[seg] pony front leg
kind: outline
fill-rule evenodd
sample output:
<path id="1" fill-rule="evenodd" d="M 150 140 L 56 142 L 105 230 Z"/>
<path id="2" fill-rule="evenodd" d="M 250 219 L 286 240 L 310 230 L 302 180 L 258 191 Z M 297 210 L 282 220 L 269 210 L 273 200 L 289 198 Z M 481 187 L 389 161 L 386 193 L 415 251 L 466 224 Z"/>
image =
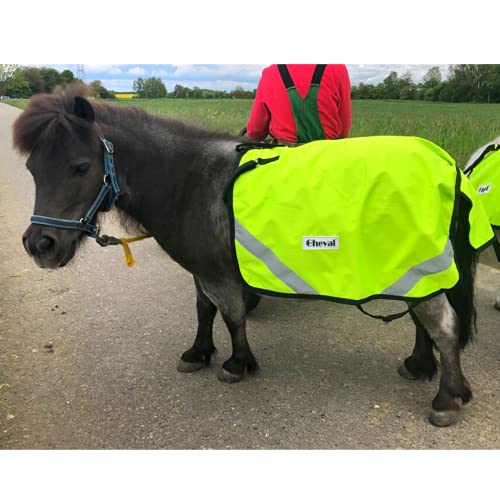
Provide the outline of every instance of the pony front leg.
<path id="1" fill-rule="evenodd" d="M 196 371 L 210 364 L 212 355 L 215 350 L 213 339 L 213 324 L 218 308 L 214 305 L 203 291 L 197 279 L 194 279 L 197 294 L 196 303 L 198 323 L 197 334 L 193 346 L 188 350 L 183 353 L 177 367 L 178 371 L 185 373 Z"/>
<path id="2" fill-rule="evenodd" d="M 427 331 L 439 350 L 441 363 L 441 378 L 438 392 L 432 403 L 432 410 L 429 419 L 432 424 L 438 426 L 447 426 L 453 424 L 457 421 L 460 408 L 459 402 L 466 403 L 472 398 L 472 392 L 461 370 L 458 333 L 459 329 L 459 319 L 444 293 L 434 298 L 415 306 L 414 311 L 419 320 Z"/>
<path id="3" fill-rule="evenodd" d="M 246 335 L 246 317 L 236 321 L 235 318 L 222 314 L 227 327 L 231 335 L 232 347 L 232 356 L 224 362 L 218 377 L 221 382 L 232 383 L 240 381 L 243 377 L 246 371 L 251 374 L 255 373 L 258 368 L 257 362 L 249 346 Z"/>
<path id="4" fill-rule="evenodd" d="M 228 280 L 221 282 L 203 281 L 199 282 L 203 291 L 218 308 L 229 331 L 231 336 L 232 346 L 232 356 L 224 362 L 218 377 L 221 382 L 232 383 L 240 381 L 246 372 L 253 374 L 258 368 L 257 362 L 249 346 L 246 334 L 246 311 L 248 305 L 245 300 L 246 296 L 242 286 L 238 281 Z"/>

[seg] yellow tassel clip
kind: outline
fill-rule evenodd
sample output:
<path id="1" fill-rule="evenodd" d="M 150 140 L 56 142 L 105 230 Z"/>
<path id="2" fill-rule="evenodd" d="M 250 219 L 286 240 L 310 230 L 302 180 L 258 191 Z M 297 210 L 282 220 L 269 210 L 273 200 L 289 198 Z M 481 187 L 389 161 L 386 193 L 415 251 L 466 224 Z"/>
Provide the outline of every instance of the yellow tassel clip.
<path id="1" fill-rule="evenodd" d="M 125 262 L 128 267 L 134 267 L 135 261 L 132 255 L 130 248 L 128 244 L 133 242 L 142 240 L 151 237 L 151 235 L 142 235 L 138 236 L 129 238 L 120 238 L 119 240 L 123 248 L 125 257 Z"/>

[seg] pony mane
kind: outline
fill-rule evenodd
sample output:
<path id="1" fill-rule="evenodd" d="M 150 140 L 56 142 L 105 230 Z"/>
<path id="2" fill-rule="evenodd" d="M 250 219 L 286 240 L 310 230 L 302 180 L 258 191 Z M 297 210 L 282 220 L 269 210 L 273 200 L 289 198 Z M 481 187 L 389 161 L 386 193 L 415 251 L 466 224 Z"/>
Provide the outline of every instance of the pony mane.
<path id="1" fill-rule="evenodd" d="M 23 113 L 18 117 L 13 126 L 13 145 L 20 153 L 29 154 L 39 142 L 52 140 L 58 129 L 62 128 L 68 133 L 77 135 L 84 140 L 89 140 L 93 131 L 90 123 L 76 116 L 73 110 L 75 97 L 88 97 L 88 87 L 83 84 L 73 84 L 64 88 L 57 86 L 51 94 L 39 94 L 32 97 Z M 219 132 L 205 129 L 197 125 L 178 119 L 150 114 L 141 109 L 134 106 L 117 106 L 89 101 L 95 113 L 97 122 L 101 124 L 112 124 L 119 116 L 119 122 L 123 125 L 127 123 L 136 130 L 136 134 L 156 132 L 163 133 L 167 130 L 172 133 L 190 139 L 234 139 L 234 136 L 225 132 Z M 142 123 L 143 127 L 137 127 L 138 122 Z M 148 131 L 144 131 L 144 125 L 148 126 Z"/>
<path id="2" fill-rule="evenodd" d="M 76 84 L 63 88 L 58 85 L 51 94 L 39 94 L 32 97 L 23 113 L 18 117 L 13 126 L 13 145 L 20 153 L 27 154 L 31 152 L 39 141 L 47 139 L 60 127 L 68 132 L 86 136 L 90 136 L 90 128 L 89 123 L 75 115 L 73 111 L 75 96 L 87 97 L 87 87 L 82 84 Z"/>

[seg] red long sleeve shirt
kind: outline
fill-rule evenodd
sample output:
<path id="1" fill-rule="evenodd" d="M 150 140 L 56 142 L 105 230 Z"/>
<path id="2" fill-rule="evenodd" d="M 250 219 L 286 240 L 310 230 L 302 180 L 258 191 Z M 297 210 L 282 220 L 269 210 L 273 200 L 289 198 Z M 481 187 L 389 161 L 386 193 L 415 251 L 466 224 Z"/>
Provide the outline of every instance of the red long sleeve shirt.
<path id="1" fill-rule="evenodd" d="M 277 139 L 289 142 L 297 142 L 297 132 L 291 104 L 284 84 L 281 78 L 277 65 L 271 65 L 263 70 L 258 86 L 255 99 L 247 126 L 247 134 L 253 140 L 260 141 L 265 139 L 268 134 Z M 344 138 L 348 136 L 351 126 L 351 90 L 348 72 L 345 65 L 327 65 L 320 84 L 318 95 L 318 108 L 320 120 L 327 139 Z M 289 64 L 287 66 L 291 77 L 300 96 L 305 99 L 310 86 L 316 64 Z"/>

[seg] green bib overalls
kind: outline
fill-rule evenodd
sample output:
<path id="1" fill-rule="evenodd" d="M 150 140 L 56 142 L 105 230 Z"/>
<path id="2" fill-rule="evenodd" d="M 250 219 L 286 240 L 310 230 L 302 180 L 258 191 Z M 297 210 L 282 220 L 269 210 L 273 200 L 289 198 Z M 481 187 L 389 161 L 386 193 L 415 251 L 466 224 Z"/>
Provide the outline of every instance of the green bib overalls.
<path id="1" fill-rule="evenodd" d="M 316 66 L 307 95 L 303 100 L 298 92 L 286 66 L 287 65 L 278 65 L 278 69 L 289 96 L 297 131 L 297 143 L 307 143 L 316 140 L 325 139 L 325 134 L 319 117 L 317 97 L 318 98 L 319 87 L 326 65 L 321 64 Z"/>

